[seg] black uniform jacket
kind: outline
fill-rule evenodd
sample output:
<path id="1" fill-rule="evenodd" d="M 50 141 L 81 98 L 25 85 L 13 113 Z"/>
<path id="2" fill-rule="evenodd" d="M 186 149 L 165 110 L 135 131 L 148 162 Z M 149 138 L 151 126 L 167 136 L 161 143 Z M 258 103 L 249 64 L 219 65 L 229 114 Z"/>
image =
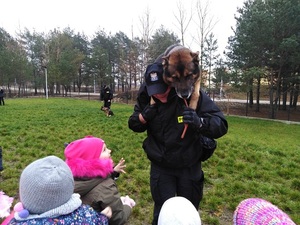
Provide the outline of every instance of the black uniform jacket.
<path id="1" fill-rule="evenodd" d="M 130 129 L 136 132 L 143 132 L 147 130 L 147 137 L 143 143 L 143 147 L 150 161 L 160 166 L 168 168 L 181 168 L 191 166 L 201 161 L 201 157 L 203 157 L 202 145 L 200 140 L 201 135 L 205 135 L 207 137 L 216 139 L 221 137 L 227 133 L 228 127 L 227 121 L 223 114 L 213 101 L 202 91 L 200 91 L 200 97 L 196 111 L 199 117 L 202 118 L 203 123 L 202 127 L 196 127 L 189 125 L 184 138 L 182 140 L 181 136 L 184 129 L 184 124 L 182 120 L 182 116 L 185 105 L 183 99 L 179 98 L 176 93 L 174 88 L 172 88 L 169 94 L 167 103 L 162 103 L 158 100 L 154 98 L 158 107 L 157 115 L 152 120 L 145 124 L 142 124 L 139 119 L 139 114 L 150 101 L 145 85 L 142 85 L 139 91 L 136 104 L 134 107 L 134 111 L 127 122 Z"/>

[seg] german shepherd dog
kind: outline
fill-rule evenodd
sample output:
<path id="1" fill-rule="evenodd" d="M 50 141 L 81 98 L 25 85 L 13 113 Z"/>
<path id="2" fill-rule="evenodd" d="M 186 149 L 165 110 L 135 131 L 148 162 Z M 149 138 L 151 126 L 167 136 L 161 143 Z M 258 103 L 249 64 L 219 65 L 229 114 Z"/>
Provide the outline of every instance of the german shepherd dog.
<path id="1" fill-rule="evenodd" d="M 114 115 L 113 111 L 109 108 L 107 107 L 101 106 L 101 110 L 104 111 L 105 115 L 108 117 L 113 116 Z"/>
<path id="2" fill-rule="evenodd" d="M 193 52 L 189 49 L 180 45 L 176 44 L 169 47 L 167 49 L 162 57 L 162 62 L 164 74 L 163 75 L 164 82 L 170 86 L 175 88 L 177 95 L 184 100 L 186 106 L 188 106 L 187 99 L 190 98 L 189 107 L 196 110 L 198 102 L 200 95 L 200 80 L 199 57 L 199 52 Z M 189 124 L 185 124 L 183 132 L 180 138 L 184 138 L 188 125 Z"/>
<path id="3" fill-rule="evenodd" d="M 199 57 L 199 52 L 193 52 L 189 49 L 180 45 L 176 44 L 176 45 L 169 46 L 162 57 L 162 63 L 164 71 L 163 79 L 168 85 L 174 87 L 176 91 L 178 96 L 184 99 L 186 101 L 191 96 L 189 107 L 196 110 L 198 101 L 200 96 L 200 80 Z"/>

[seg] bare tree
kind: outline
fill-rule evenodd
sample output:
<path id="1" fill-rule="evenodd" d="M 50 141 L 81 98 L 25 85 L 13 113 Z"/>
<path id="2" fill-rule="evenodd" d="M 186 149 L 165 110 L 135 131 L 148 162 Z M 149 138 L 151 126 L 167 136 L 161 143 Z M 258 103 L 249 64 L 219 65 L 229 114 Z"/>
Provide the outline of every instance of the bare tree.
<path id="1" fill-rule="evenodd" d="M 175 14 L 174 12 L 174 16 L 179 25 L 179 27 L 177 27 L 176 23 L 175 25 L 180 31 L 182 45 L 185 45 L 184 36 L 187 30 L 192 19 L 192 13 L 190 13 L 188 14 L 185 9 L 184 6 L 184 5 L 181 0 L 179 0 L 177 3 L 178 14 Z M 192 12 L 192 10 L 190 11 Z"/>
<path id="2" fill-rule="evenodd" d="M 202 74 L 203 56 L 204 46 L 205 38 L 206 40 L 208 34 L 211 33 L 216 23 L 214 20 L 214 18 L 210 16 L 209 11 L 209 1 L 206 1 L 204 6 L 203 1 L 199 0 L 197 0 L 196 5 L 196 9 L 197 21 L 195 21 L 199 29 L 197 29 L 198 33 L 197 32 L 198 36 L 195 41 L 195 42 L 200 45 L 200 74 Z"/>
<path id="3" fill-rule="evenodd" d="M 154 21 L 151 21 L 151 16 L 149 7 L 147 7 L 143 16 L 139 18 L 141 27 L 140 33 L 141 31 L 142 45 L 142 50 L 141 48 L 142 54 L 142 59 L 143 65 L 146 65 L 148 62 L 147 50 L 148 48 L 150 39 L 154 24 Z M 143 67 L 142 69 L 144 69 Z"/>

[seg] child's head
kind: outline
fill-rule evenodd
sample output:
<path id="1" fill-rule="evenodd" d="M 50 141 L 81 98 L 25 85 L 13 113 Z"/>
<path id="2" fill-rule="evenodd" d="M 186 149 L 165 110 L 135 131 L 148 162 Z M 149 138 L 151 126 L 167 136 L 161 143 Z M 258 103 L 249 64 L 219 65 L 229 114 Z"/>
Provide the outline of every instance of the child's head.
<path id="1" fill-rule="evenodd" d="M 183 225 L 187 224 L 192 225 L 201 225 L 201 221 L 200 216 L 198 212 L 191 202 L 185 198 L 184 197 L 176 196 L 165 201 L 161 209 L 158 220 L 158 225 L 166 225 L 170 224 L 175 225 Z"/>
<path id="2" fill-rule="evenodd" d="M 86 136 L 86 137 L 74 141 L 67 145 L 64 152 L 66 160 L 66 162 L 72 170 L 73 176 L 78 177 L 94 177 L 98 176 L 105 177 L 110 170 L 110 173 L 113 169 L 112 161 L 110 157 L 111 150 L 107 148 L 105 143 L 102 139 L 91 136 Z"/>
<path id="3" fill-rule="evenodd" d="M 19 190 L 20 194 L 20 199 L 24 209 L 30 213 L 25 216 L 26 219 L 42 217 L 50 217 L 56 214 L 60 215 L 64 215 L 73 211 L 78 208 L 81 204 L 80 196 L 77 194 L 73 194 L 74 188 L 74 180 L 70 169 L 63 160 L 55 156 L 49 156 L 38 160 L 37 160 L 28 165 L 23 171 L 20 178 Z M 20 219 L 24 218 L 24 213 L 23 215 L 19 213 Z"/>
<path id="4" fill-rule="evenodd" d="M 80 158 L 85 160 L 96 159 L 100 158 L 100 156 L 104 147 L 105 145 L 106 147 L 104 140 L 91 136 L 86 136 L 85 138 L 79 139 L 74 141 L 67 145 L 65 149 L 65 156 L 67 160 L 69 159 Z"/>
<path id="5" fill-rule="evenodd" d="M 276 224 L 281 225 L 285 224 L 286 225 L 296 225 L 289 217 L 289 216 L 274 205 L 267 201 L 263 199 L 257 198 L 250 198 L 244 200 L 240 202 L 235 211 L 233 217 L 233 225 L 255 224 L 266 225 L 274 225 Z"/>

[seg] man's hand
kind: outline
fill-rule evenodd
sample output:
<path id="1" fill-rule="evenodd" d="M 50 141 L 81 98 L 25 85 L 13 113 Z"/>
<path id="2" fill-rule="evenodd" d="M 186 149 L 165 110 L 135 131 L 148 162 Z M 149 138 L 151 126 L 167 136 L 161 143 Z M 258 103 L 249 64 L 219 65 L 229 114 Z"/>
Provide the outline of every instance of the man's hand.
<path id="1" fill-rule="evenodd" d="M 201 119 L 194 110 L 188 107 L 186 107 L 184 108 L 183 117 L 183 122 L 187 124 L 190 124 L 196 128 L 200 128 L 202 125 L 202 121 Z"/>
<path id="2" fill-rule="evenodd" d="M 120 173 L 126 173 L 124 169 L 126 168 L 125 161 L 123 158 L 121 158 L 118 164 L 114 167 L 114 171 Z"/>
<path id="3" fill-rule="evenodd" d="M 156 104 L 148 105 L 150 104 L 148 104 L 141 113 L 142 116 L 145 121 L 147 122 L 153 119 L 157 113 L 157 108 Z"/>

